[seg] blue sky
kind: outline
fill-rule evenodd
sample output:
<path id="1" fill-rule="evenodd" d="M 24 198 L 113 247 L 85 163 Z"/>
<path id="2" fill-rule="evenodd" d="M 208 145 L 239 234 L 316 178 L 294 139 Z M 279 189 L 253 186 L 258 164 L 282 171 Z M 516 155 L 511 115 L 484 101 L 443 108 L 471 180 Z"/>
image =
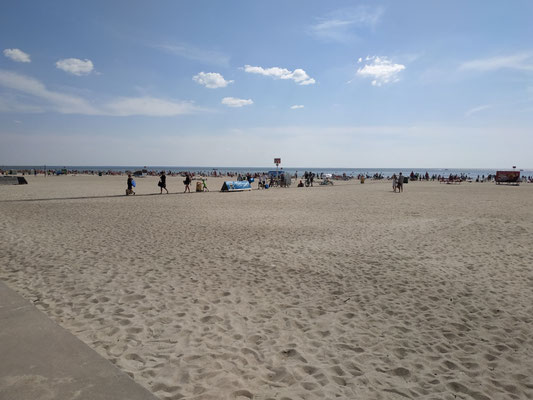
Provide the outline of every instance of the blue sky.
<path id="1" fill-rule="evenodd" d="M 72 165 L 270 166 L 276 156 L 288 167 L 510 167 L 532 168 L 533 129 L 533 1 L 266 1 L 65 1 L 2 1 L 0 22 L 0 165 L 57 164 Z"/>

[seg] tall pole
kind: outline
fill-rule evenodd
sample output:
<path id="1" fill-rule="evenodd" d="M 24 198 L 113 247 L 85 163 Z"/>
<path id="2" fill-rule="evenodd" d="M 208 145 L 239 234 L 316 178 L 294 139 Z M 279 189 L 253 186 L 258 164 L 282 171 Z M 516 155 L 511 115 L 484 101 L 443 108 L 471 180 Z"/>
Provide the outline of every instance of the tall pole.
<path id="1" fill-rule="evenodd" d="M 276 165 L 276 180 L 279 184 L 281 181 L 279 175 L 278 167 L 281 162 L 281 158 L 274 158 L 274 162 Z"/>

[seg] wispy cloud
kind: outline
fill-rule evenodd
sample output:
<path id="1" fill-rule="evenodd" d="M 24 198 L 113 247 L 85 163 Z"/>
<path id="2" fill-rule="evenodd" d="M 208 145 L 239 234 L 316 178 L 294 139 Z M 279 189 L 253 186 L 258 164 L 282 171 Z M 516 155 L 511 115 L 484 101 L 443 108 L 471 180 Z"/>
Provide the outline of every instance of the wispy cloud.
<path id="1" fill-rule="evenodd" d="M 230 57 L 223 53 L 216 51 L 203 49 L 186 44 L 179 44 L 175 45 L 165 44 L 153 46 L 170 54 L 176 55 L 187 59 L 200 62 L 205 64 L 221 66 L 225 67 L 229 66 Z"/>
<path id="2" fill-rule="evenodd" d="M 264 68 L 259 66 L 255 66 L 245 65 L 243 70 L 248 73 L 258 74 L 284 80 L 292 80 L 300 85 L 308 85 L 316 83 L 315 79 L 309 77 L 306 72 L 302 69 L 296 69 L 293 71 L 283 68 L 278 67 Z"/>
<path id="3" fill-rule="evenodd" d="M 253 104 L 253 101 L 250 99 L 242 99 L 231 97 L 226 97 L 221 100 L 222 105 L 223 104 L 227 106 L 239 108 L 244 106 Z"/>
<path id="4" fill-rule="evenodd" d="M 459 67 L 460 70 L 491 71 L 502 69 L 507 69 L 527 71 L 533 71 L 533 53 L 520 53 L 518 54 L 472 60 L 462 63 Z"/>
<path id="5" fill-rule="evenodd" d="M 98 114 L 98 110 L 87 101 L 79 96 L 53 91 L 48 89 L 39 81 L 33 78 L 13 72 L 4 70 L 0 70 L 0 86 L 11 89 L 23 94 L 32 96 L 36 100 L 40 100 L 44 102 L 41 106 L 47 109 L 66 114 L 82 114 L 93 115 Z M 29 106 L 34 106 L 34 103 Z"/>
<path id="6" fill-rule="evenodd" d="M 492 108 L 492 106 L 490 105 L 481 105 L 470 109 L 465 113 L 465 117 L 467 117 L 467 118 L 474 114 L 490 108 Z"/>
<path id="7" fill-rule="evenodd" d="M 55 112 L 65 114 L 100 115 L 107 116 L 130 116 L 137 115 L 158 117 L 178 116 L 176 115 L 191 114 L 203 110 L 190 102 L 168 100 L 148 96 L 140 97 L 121 97 L 97 104 L 79 96 L 48 89 L 44 84 L 33 78 L 10 71 L 0 70 L 0 86 L 6 88 L 23 95 L 19 98 L 12 95 L 9 101 L 0 101 L 0 111 L 19 112 L 23 113 L 34 112 Z"/>
<path id="8" fill-rule="evenodd" d="M 198 83 L 210 89 L 221 88 L 225 87 L 229 84 L 235 82 L 232 80 L 225 80 L 221 74 L 217 73 L 209 73 L 201 72 L 193 77 L 193 80 Z"/>
<path id="9" fill-rule="evenodd" d="M 309 32 L 312 35 L 322 40 L 340 42 L 344 43 L 349 42 L 357 38 L 356 30 L 366 28 L 374 28 L 381 18 L 384 12 L 384 7 L 376 7 L 360 6 L 353 8 L 347 8 L 334 11 L 321 18 L 318 18 L 316 23 L 310 27 Z"/>
<path id="10" fill-rule="evenodd" d="M 191 102 L 179 102 L 151 97 L 123 97 L 114 100 L 104 105 L 102 111 L 104 115 L 121 116 L 129 116 L 140 115 L 158 117 L 165 117 L 196 113 L 199 109 Z"/>
<path id="11" fill-rule="evenodd" d="M 293 105 L 289 108 L 294 110 L 297 109 L 303 109 L 304 107 L 304 105 Z"/>
<path id="12" fill-rule="evenodd" d="M 367 78 L 372 78 L 372 86 L 381 86 L 388 83 L 397 82 L 399 79 L 399 73 L 405 69 L 405 65 L 392 63 L 387 57 L 379 57 L 375 56 L 373 57 L 359 58 L 357 63 L 364 63 L 365 65 L 357 70 L 357 75 Z"/>
<path id="13" fill-rule="evenodd" d="M 24 52 L 19 49 L 5 49 L 3 52 L 4 55 L 14 61 L 19 62 L 27 63 L 31 62 L 31 60 L 30 55 Z"/>
<path id="14" fill-rule="evenodd" d="M 75 58 L 69 58 L 65 59 L 62 59 L 56 62 L 56 67 L 68 73 L 78 76 L 86 75 L 90 74 L 93 70 L 94 66 L 91 60 L 87 59 L 83 60 Z"/>
<path id="15" fill-rule="evenodd" d="M 35 113 L 41 113 L 45 111 L 43 108 L 37 105 L 27 104 L 21 101 L 15 96 L 11 96 L 3 92 L 0 97 L 0 112 L 11 113 L 20 113 L 24 114 Z"/>

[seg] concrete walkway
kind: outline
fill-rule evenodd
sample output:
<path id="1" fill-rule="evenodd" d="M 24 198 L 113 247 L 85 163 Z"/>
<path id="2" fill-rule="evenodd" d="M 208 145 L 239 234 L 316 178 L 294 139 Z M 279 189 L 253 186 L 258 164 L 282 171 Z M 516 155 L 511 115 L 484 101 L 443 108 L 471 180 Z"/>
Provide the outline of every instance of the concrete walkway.
<path id="1" fill-rule="evenodd" d="M 136 383 L 126 374 L 118 369 L 78 339 L 54 322 L 15 292 L 0 281 L 0 399 L 5 400 L 138 400 L 157 400 L 155 396 Z"/>

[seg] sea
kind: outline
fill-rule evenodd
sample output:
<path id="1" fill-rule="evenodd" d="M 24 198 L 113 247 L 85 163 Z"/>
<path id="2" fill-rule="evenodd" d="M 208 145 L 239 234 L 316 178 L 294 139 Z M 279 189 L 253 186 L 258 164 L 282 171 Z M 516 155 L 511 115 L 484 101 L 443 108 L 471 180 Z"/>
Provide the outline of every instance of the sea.
<path id="1" fill-rule="evenodd" d="M 80 173 L 96 173 L 100 172 L 104 173 L 115 172 L 132 172 L 145 169 L 149 171 L 158 172 L 162 171 L 173 173 L 187 172 L 210 175 L 215 171 L 219 174 L 232 174 L 261 173 L 271 171 L 275 171 L 276 167 L 227 167 L 203 166 L 100 166 L 36 165 L 28 165 L 26 166 L 0 166 L 0 170 L 9 171 L 11 170 L 16 171 L 46 170 L 60 171 L 63 169 Z M 410 168 L 405 167 L 391 168 L 370 167 L 350 168 L 301 167 L 281 167 L 277 168 L 293 175 L 296 173 L 301 177 L 306 170 L 318 174 L 322 174 L 344 175 L 351 177 L 362 175 L 370 177 L 377 174 L 386 177 L 402 172 L 404 176 L 412 174 L 411 173 L 426 175 L 426 171 L 430 176 L 435 175 L 446 176 L 453 175 L 466 176 L 473 179 L 484 176 L 493 175 L 499 170 L 513 170 L 513 168 L 485 168 L 481 169 L 469 168 Z M 533 176 L 533 169 L 522 169 L 516 168 L 521 171 L 521 176 Z"/>

